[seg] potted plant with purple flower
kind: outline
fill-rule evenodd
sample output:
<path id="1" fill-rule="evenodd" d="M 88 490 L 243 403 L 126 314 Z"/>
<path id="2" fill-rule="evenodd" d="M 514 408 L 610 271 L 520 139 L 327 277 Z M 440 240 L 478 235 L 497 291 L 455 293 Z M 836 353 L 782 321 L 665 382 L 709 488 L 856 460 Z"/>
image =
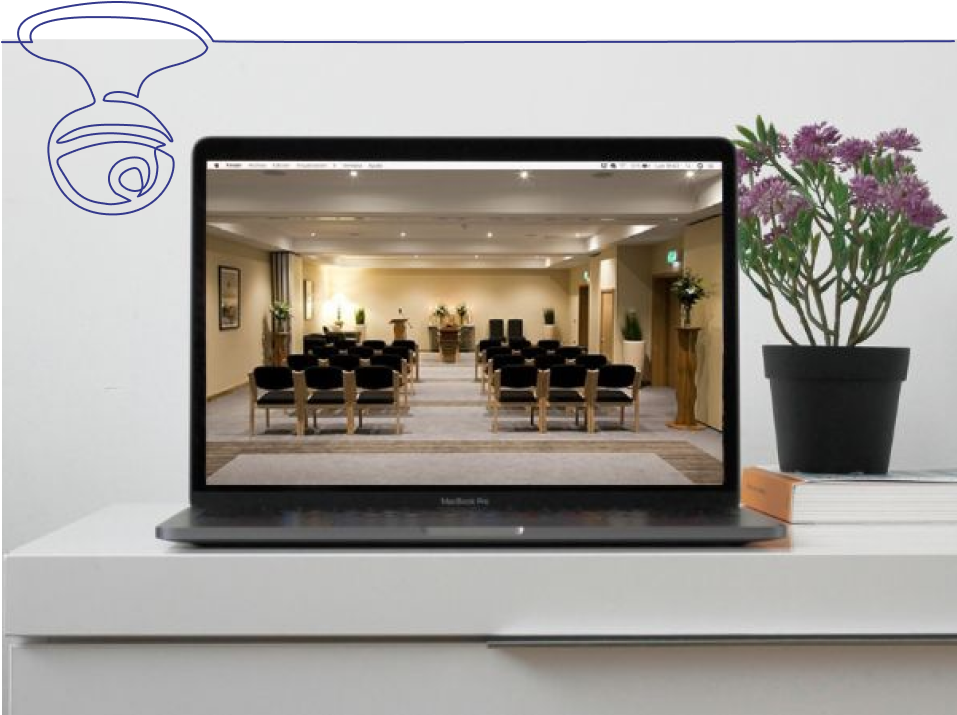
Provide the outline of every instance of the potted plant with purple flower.
<path id="1" fill-rule="evenodd" d="M 804 126 L 790 138 L 758 117 L 754 128 L 739 127 L 739 260 L 744 273 L 770 307 L 775 323 L 788 344 L 763 346 L 765 373 L 770 379 L 780 467 L 788 471 L 881 474 L 888 470 L 901 386 L 907 374 L 910 351 L 907 347 L 860 347 L 875 335 L 888 315 L 894 290 L 901 280 L 923 269 L 936 252 L 951 240 L 941 208 L 932 201 L 927 184 L 919 178 L 911 155 L 921 150 L 918 138 L 903 128 L 880 133 L 873 140 L 845 137 L 827 122 Z"/>

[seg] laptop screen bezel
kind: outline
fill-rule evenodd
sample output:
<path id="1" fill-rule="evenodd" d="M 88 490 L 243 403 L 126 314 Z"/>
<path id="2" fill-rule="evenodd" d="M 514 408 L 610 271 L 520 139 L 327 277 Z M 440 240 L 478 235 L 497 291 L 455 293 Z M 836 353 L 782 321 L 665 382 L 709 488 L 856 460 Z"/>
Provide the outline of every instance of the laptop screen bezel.
<path id="1" fill-rule="evenodd" d="M 459 503 L 471 503 L 491 508 L 568 507 L 612 508 L 670 503 L 738 504 L 739 491 L 739 406 L 737 220 L 735 149 L 727 139 L 702 137 L 633 138 L 553 137 L 381 137 L 208 137 L 197 141 L 192 154 L 191 219 L 191 299 L 189 459 L 191 505 L 205 507 L 431 508 L 440 504 L 441 497 L 456 497 Z M 325 160 L 386 161 L 609 161 L 720 161 L 722 165 L 723 377 L 723 483 L 719 485 L 666 486 L 656 485 L 613 486 L 391 486 L 209 486 L 206 477 L 206 174 L 208 161 Z"/>

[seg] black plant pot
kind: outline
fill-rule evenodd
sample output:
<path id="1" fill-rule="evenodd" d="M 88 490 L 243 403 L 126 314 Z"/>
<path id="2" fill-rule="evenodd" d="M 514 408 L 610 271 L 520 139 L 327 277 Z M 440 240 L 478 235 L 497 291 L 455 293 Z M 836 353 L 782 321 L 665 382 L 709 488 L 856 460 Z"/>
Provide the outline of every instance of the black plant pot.
<path id="1" fill-rule="evenodd" d="M 847 474 L 852 473 L 885 474 L 888 469 L 895 427 L 901 384 L 907 377 L 910 348 L 763 346 L 765 375 L 770 379 L 780 469 L 787 471 Z"/>

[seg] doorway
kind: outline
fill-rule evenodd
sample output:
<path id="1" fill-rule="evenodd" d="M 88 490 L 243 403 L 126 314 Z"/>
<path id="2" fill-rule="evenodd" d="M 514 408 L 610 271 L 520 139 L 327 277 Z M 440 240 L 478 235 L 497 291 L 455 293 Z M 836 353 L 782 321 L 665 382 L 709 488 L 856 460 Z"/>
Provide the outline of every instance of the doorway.
<path id="1" fill-rule="evenodd" d="M 589 294 L 590 296 L 589 285 L 579 285 L 578 300 L 578 345 L 587 347 L 588 343 L 589 327 Z"/>
<path id="2" fill-rule="evenodd" d="M 615 290 L 604 290 L 601 292 L 600 321 L 599 352 L 607 357 L 610 362 L 614 362 L 614 346 L 615 326 L 614 322 L 615 302 Z"/>
<path id="3" fill-rule="evenodd" d="M 676 387 L 677 381 L 677 364 L 678 346 L 676 329 L 680 320 L 680 309 L 677 297 L 671 292 L 671 286 L 678 274 L 653 275 L 652 294 L 652 306 L 651 385 L 656 386 Z"/>

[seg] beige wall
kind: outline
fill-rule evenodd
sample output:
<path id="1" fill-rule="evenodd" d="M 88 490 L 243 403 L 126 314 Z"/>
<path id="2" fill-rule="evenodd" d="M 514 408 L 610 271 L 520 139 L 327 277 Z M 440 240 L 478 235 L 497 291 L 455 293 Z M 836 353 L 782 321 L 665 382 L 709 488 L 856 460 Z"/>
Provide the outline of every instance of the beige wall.
<path id="1" fill-rule="evenodd" d="M 722 428 L 722 385 L 723 347 L 722 337 L 723 325 L 722 302 L 723 298 L 721 228 L 721 217 L 716 217 L 689 227 L 684 233 L 684 266 L 702 277 L 709 296 L 694 307 L 691 324 L 701 328 L 698 339 L 698 363 L 697 380 L 698 398 L 696 413 L 699 420 L 717 429 Z"/>
<path id="2" fill-rule="evenodd" d="M 552 306 L 556 311 L 556 320 L 562 339 L 573 335 L 571 331 L 568 270 L 500 270 L 382 269 L 348 268 L 325 264 L 317 266 L 318 276 L 315 288 L 317 317 L 320 325 L 330 325 L 335 319 L 335 305 L 342 305 L 342 316 L 347 327 L 353 324 L 354 307 L 361 305 L 366 308 L 367 337 L 389 339 L 392 334 L 391 319 L 397 317 L 400 306 L 412 327 L 410 337 L 427 345 L 431 308 L 442 302 L 453 309 L 460 301 L 468 304 L 478 340 L 486 336 L 489 318 L 523 318 L 526 337 L 534 341 L 542 338 L 543 308 Z"/>
<path id="3" fill-rule="evenodd" d="M 270 266 L 268 253 L 233 242 L 207 235 L 206 264 L 206 367 L 207 371 L 206 394 L 211 396 L 245 383 L 250 369 L 263 361 L 263 333 L 270 300 Z M 232 330 L 220 330 L 218 318 L 218 269 L 220 265 L 238 268 L 241 272 L 241 313 L 240 328 Z"/>
<path id="4" fill-rule="evenodd" d="M 630 311 L 636 311 L 642 328 L 642 338 L 645 342 L 646 365 L 650 359 L 651 329 L 652 275 L 652 246 L 622 246 L 618 252 L 618 290 L 617 299 L 619 322 L 619 329 L 624 322 L 626 314 Z M 644 375 L 651 375 L 647 368 L 643 368 Z"/>

